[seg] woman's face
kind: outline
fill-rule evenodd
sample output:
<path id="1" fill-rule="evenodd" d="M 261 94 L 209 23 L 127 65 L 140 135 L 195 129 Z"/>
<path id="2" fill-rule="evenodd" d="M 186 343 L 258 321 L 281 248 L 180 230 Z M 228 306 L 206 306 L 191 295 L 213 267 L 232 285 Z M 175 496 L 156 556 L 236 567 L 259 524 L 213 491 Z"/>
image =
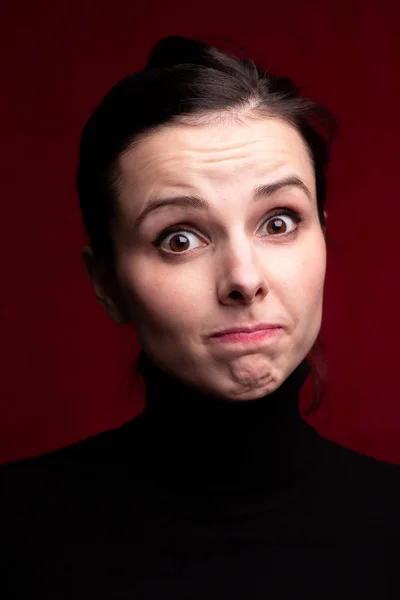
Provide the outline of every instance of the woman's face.
<path id="1" fill-rule="evenodd" d="M 165 371 L 212 396 L 237 401 L 259 398 L 278 388 L 311 349 L 320 329 L 326 261 L 325 239 L 318 218 L 313 167 L 301 137 L 291 126 L 275 118 L 245 119 L 241 123 L 237 120 L 203 125 L 174 125 L 151 134 L 120 158 L 121 190 L 118 200 L 119 216 L 113 233 L 117 255 L 116 275 L 128 308 L 128 319 L 133 323 L 139 342 L 150 358 Z M 261 323 L 281 326 L 251 340 L 209 337 L 221 330 L 257 325 Z"/>

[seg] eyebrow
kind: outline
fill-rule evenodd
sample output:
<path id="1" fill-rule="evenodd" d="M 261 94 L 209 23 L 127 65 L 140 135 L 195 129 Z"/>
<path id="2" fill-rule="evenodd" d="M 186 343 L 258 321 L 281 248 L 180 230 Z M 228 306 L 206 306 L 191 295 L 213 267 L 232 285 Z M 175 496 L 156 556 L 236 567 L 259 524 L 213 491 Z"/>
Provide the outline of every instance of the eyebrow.
<path id="1" fill-rule="evenodd" d="M 137 229 L 149 214 L 158 209 L 168 206 L 190 207 L 199 210 L 208 210 L 211 204 L 203 197 L 195 195 L 179 195 L 166 198 L 154 198 L 149 200 L 135 221 L 134 228 Z M 257 186 L 253 189 L 253 199 L 255 200 L 271 196 L 284 187 L 296 187 L 302 190 L 311 201 L 312 194 L 304 182 L 297 176 L 289 176 L 274 182 Z"/>

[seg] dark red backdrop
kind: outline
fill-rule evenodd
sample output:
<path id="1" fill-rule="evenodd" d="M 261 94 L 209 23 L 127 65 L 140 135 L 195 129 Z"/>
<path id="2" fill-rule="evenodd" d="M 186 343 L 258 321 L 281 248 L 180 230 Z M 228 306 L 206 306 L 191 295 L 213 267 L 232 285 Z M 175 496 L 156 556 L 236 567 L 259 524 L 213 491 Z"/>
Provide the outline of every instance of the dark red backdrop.
<path id="1" fill-rule="evenodd" d="M 370 455 L 400 463 L 400 397 L 398 389 L 400 320 L 399 247 L 400 204 L 399 199 L 399 85 L 400 47 L 398 35 L 400 4 L 391 0 L 326 0 L 248 3 L 237 8 L 226 2 L 135 3 L 129 0 L 12 2 L 1 21 L 2 57 L 2 121 L 1 236 L 1 368 L 0 461 L 14 460 L 56 448 L 122 423 L 142 409 L 143 395 L 138 383 L 129 383 L 130 360 L 137 354 L 137 345 L 129 329 L 112 324 L 97 304 L 81 265 L 80 252 L 84 240 L 74 185 L 78 138 L 86 118 L 108 88 L 126 73 L 142 68 L 149 48 L 159 37 L 169 34 L 228 36 L 245 45 L 254 58 L 277 72 L 291 75 L 307 94 L 328 105 L 340 121 L 341 133 L 335 147 L 330 181 L 328 274 L 322 338 L 328 365 L 329 397 L 312 421 L 324 435 Z"/>

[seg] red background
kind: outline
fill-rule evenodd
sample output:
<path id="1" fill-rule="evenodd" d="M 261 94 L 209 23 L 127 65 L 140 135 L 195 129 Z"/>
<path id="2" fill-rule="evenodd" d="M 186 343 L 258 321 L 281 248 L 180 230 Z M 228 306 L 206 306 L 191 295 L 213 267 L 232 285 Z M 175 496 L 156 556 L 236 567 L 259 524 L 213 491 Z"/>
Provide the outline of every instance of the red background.
<path id="1" fill-rule="evenodd" d="M 1 297 L 0 461 L 4 462 L 42 453 L 123 423 L 143 409 L 141 382 L 130 380 L 130 364 L 139 350 L 130 328 L 116 326 L 98 306 L 83 269 L 80 254 L 84 240 L 74 183 L 78 139 L 86 118 L 112 84 L 130 72 L 143 68 L 149 48 L 162 36 L 172 34 L 230 37 L 245 46 L 254 58 L 276 72 L 293 77 L 307 95 L 330 106 L 342 128 L 334 148 L 328 203 L 330 241 L 322 338 L 328 367 L 328 396 L 319 412 L 311 420 L 322 434 L 366 454 L 400 463 L 400 398 L 398 390 L 400 320 L 399 247 L 399 132 L 400 4 L 391 0 L 326 0 L 248 3 L 237 7 L 227 2 L 136 3 L 131 0 L 45 2 L 11 2 L 1 20 L 2 58 L 2 118 L 1 237 Z"/>

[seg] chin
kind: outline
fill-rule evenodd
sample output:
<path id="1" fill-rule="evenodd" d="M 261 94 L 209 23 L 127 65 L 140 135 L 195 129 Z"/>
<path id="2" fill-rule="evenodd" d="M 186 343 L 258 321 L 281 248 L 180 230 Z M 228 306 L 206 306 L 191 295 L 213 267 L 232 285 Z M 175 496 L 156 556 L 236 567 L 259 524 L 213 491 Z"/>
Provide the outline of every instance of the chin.
<path id="1" fill-rule="evenodd" d="M 268 373 L 265 377 L 263 381 L 257 380 L 253 381 L 248 381 L 239 383 L 230 381 L 227 385 L 225 389 L 214 390 L 213 395 L 221 399 L 233 402 L 250 402 L 253 400 L 257 400 L 272 393 L 281 386 L 284 380 L 283 378 L 278 378 Z"/>

